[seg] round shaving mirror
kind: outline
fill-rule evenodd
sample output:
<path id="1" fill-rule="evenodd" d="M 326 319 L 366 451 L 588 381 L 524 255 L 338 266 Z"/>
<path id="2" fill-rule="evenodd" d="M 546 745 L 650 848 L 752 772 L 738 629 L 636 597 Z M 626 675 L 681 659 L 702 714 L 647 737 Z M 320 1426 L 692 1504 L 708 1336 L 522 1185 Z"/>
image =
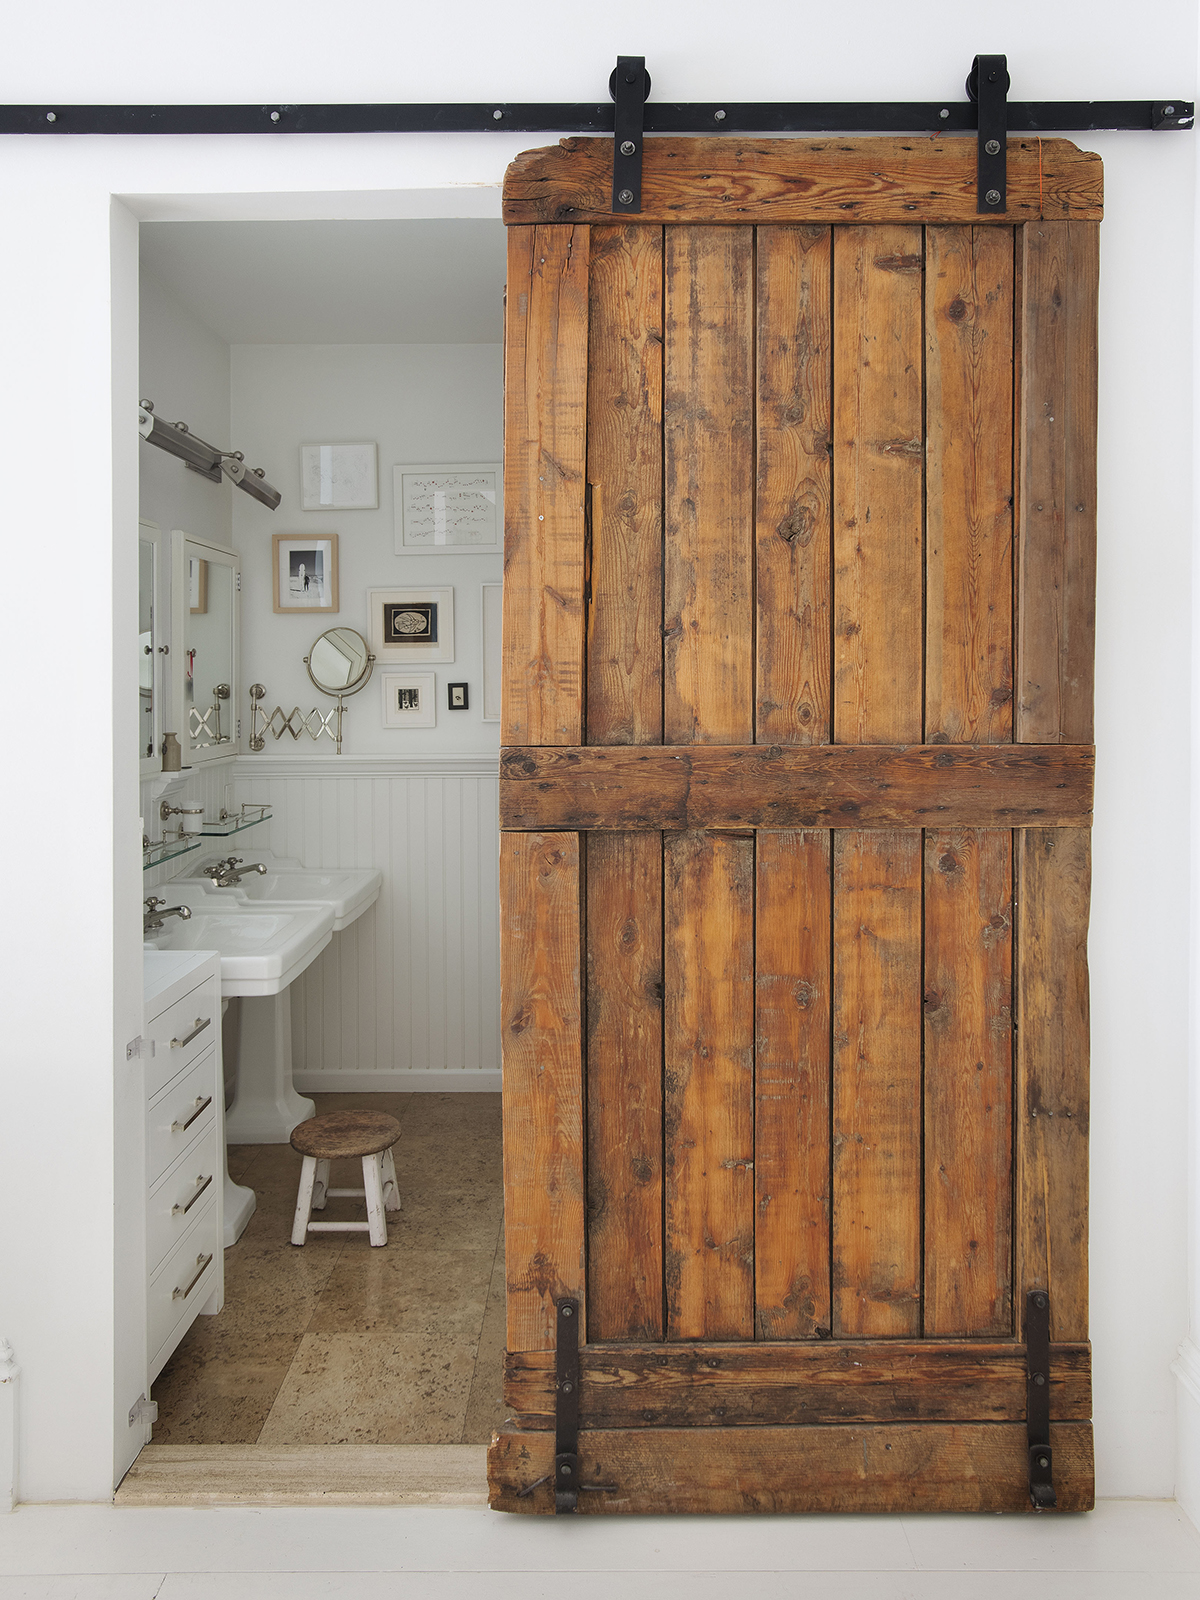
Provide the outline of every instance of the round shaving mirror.
<path id="1" fill-rule="evenodd" d="M 317 639 L 309 654 L 303 658 L 312 682 L 322 692 L 340 699 L 355 693 L 364 687 L 370 676 L 375 658 L 370 652 L 366 640 L 355 630 L 345 627 L 336 627 L 326 631 Z"/>

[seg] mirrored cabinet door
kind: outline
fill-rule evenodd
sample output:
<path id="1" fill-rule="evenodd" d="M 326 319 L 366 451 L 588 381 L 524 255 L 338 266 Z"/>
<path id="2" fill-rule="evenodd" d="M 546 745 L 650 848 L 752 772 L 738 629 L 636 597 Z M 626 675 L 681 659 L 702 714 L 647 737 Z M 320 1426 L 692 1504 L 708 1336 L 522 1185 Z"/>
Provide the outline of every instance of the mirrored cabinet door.
<path id="1" fill-rule="evenodd" d="M 172 534 L 172 580 L 175 648 L 174 705 L 185 767 L 237 753 L 237 657 L 240 559 L 234 550 L 200 541 L 177 529 Z"/>
<path id="2" fill-rule="evenodd" d="M 161 530 L 152 522 L 140 521 L 139 527 L 138 663 L 139 683 L 139 715 L 138 730 L 140 771 L 144 775 L 160 770 L 163 726 L 164 661 L 167 649 L 165 609 L 162 602 L 166 583 Z"/>

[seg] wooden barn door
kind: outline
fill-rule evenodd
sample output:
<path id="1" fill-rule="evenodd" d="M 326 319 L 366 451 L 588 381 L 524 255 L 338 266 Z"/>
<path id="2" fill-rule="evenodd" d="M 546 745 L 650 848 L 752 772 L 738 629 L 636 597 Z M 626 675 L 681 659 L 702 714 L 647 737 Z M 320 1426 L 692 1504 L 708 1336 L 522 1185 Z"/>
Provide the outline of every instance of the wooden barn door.
<path id="1" fill-rule="evenodd" d="M 1050 1439 L 1058 1509 L 1086 1509 L 1093 1496 L 1087 1320 L 1087 934 L 1091 789 L 1098 161 L 1063 141 L 1010 141 L 1008 216 L 976 217 L 973 141 L 650 141 L 640 220 L 607 215 L 608 141 L 575 141 L 521 158 L 509 172 L 502 881 L 508 1420 L 490 1449 L 491 1504 L 509 1511 L 555 1510 L 555 1455 L 577 1443 L 579 1512 L 998 1510 L 1029 1508 L 1028 1383 L 1027 1294 L 1048 1294 Z M 556 1348 L 579 1341 L 574 1395 L 556 1392 Z"/>

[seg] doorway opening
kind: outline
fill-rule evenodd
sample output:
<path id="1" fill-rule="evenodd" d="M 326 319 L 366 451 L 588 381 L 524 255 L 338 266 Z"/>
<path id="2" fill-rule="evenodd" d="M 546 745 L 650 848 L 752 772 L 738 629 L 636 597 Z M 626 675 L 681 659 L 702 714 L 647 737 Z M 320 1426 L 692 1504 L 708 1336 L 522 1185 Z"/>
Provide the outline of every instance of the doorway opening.
<path id="1" fill-rule="evenodd" d="M 505 241 L 498 220 L 350 222 L 158 222 L 142 224 L 140 386 L 156 417 L 243 457 L 281 497 L 277 508 L 239 490 L 235 469 L 216 480 L 142 444 L 142 538 L 182 547 L 187 566 L 169 574 L 164 553 L 154 598 L 184 636 L 151 644 L 150 690 L 162 714 L 141 749 L 143 835 L 154 845 L 142 892 L 191 911 L 148 936 L 158 952 L 201 951 L 206 926 L 243 939 L 244 921 L 322 904 L 334 910 L 329 935 L 274 985 L 222 954 L 222 1065 L 229 1160 L 224 1191 L 224 1288 L 163 1341 L 148 1333 L 150 1438 L 118 1499 L 418 1498 L 440 1472 L 451 1498 L 484 1498 L 484 1448 L 501 1418 L 504 1321 L 497 856 L 498 636 L 492 627 L 502 574 L 502 338 Z M 387 1245 L 327 1225 L 366 1221 L 358 1160 L 334 1161 L 317 1228 L 291 1243 L 303 1159 L 288 1136 L 307 1117 L 361 1110 L 394 1118 L 399 1209 L 386 1211 Z M 222 550 L 232 553 L 230 690 L 206 724 L 205 632 L 215 625 L 192 567 L 217 573 Z M 317 671 L 319 638 L 358 635 L 372 658 L 360 694 L 339 701 Z M 396 1477 L 404 1452 L 432 1445 L 461 1453 L 411 1466 L 412 1495 Z M 158 754 L 184 725 L 182 770 L 161 773 Z M 188 596 L 162 598 L 187 571 Z M 147 1277 L 160 1270 L 148 1229 Z M 166 1180 L 147 1168 L 150 1195 Z"/>

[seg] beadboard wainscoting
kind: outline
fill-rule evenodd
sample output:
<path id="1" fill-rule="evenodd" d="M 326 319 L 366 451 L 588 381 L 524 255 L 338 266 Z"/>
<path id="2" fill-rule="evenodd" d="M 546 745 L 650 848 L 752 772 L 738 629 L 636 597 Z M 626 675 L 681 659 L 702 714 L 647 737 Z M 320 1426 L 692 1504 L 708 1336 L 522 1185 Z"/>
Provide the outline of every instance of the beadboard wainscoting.
<path id="1" fill-rule="evenodd" d="M 240 757 L 231 770 L 233 802 L 270 803 L 273 816 L 264 826 L 236 837 L 250 861 L 255 843 L 316 869 L 379 867 L 384 881 L 377 903 L 333 941 L 292 987 L 294 1081 L 300 1091 L 440 1090 L 499 1091 L 500 1080 L 498 759 L 492 754 L 456 756 Z"/>

